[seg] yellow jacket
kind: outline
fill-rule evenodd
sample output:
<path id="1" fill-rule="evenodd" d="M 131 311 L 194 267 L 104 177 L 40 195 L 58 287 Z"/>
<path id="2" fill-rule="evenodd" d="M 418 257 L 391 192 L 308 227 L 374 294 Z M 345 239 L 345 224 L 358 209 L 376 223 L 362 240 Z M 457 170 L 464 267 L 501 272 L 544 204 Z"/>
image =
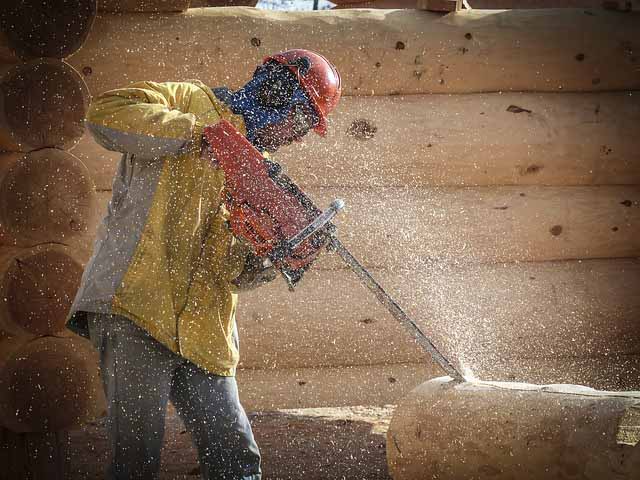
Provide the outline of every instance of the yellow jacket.
<path id="1" fill-rule="evenodd" d="M 233 377 L 238 360 L 238 351 L 235 324 L 236 293 L 230 281 L 241 272 L 246 252 L 235 240 L 226 226 L 228 215 L 220 199 L 225 174 L 200 157 L 200 139 L 204 126 L 226 118 L 244 133 L 243 117 L 235 115 L 200 81 L 160 83 L 142 82 L 104 93 L 94 101 L 87 115 L 87 127 L 103 147 L 124 153 L 113 184 L 113 195 L 97 236 L 92 257 L 86 267 L 79 290 L 70 312 L 70 317 L 87 311 L 119 314 L 127 317 L 143 328 L 164 345 L 212 373 Z"/>

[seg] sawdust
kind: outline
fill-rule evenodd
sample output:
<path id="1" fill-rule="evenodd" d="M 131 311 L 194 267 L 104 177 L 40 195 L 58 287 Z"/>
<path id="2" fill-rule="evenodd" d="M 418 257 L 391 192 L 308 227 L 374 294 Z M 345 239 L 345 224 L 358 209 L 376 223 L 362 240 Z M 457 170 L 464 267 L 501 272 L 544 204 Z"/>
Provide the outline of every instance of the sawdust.
<path id="1" fill-rule="evenodd" d="M 390 480 L 387 470 L 385 444 L 385 437 L 394 407 L 389 405 L 384 407 L 356 407 L 297 409 L 249 413 L 256 439 L 263 455 L 263 478 L 282 480 L 321 480 L 343 479 Z M 106 436 L 103 419 L 71 433 L 70 480 L 95 480 L 103 478 L 102 469 L 106 461 Z M 160 480 L 195 479 L 200 478 L 196 455 L 190 437 L 171 405 L 168 411 Z"/>

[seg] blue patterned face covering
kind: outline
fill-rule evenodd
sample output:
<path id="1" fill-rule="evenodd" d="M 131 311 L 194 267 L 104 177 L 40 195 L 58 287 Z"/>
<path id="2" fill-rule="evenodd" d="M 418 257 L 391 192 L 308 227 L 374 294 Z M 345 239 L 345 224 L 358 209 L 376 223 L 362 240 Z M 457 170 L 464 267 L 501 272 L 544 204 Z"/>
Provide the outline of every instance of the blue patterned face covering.
<path id="1" fill-rule="evenodd" d="M 285 120 L 289 114 L 293 105 L 300 104 L 309 105 L 309 99 L 301 86 L 297 82 L 290 100 L 286 105 L 275 107 L 264 106 L 260 102 L 259 93 L 261 85 L 268 79 L 266 68 L 259 68 L 249 82 L 236 92 L 232 93 L 225 89 L 214 89 L 215 95 L 229 105 L 233 113 L 243 115 L 247 132 L 247 139 L 254 144 L 256 131 L 268 125 L 277 124 Z"/>

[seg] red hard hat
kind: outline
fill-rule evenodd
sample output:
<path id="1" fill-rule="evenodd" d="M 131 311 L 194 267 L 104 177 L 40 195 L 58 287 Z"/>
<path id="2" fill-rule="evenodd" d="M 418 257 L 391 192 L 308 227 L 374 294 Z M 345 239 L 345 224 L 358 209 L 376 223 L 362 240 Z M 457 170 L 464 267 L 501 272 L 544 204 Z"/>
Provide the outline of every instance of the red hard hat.
<path id="1" fill-rule="evenodd" d="M 264 59 L 263 63 L 274 61 L 289 67 L 292 72 L 296 74 L 298 80 L 306 92 L 317 112 L 319 117 L 319 124 L 313 129 L 319 134 L 324 136 L 327 129 L 327 114 L 336 107 L 341 95 L 341 82 L 339 74 L 335 67 L 322 55 L 303 49 L 293 49 L 277 53 Z"/>

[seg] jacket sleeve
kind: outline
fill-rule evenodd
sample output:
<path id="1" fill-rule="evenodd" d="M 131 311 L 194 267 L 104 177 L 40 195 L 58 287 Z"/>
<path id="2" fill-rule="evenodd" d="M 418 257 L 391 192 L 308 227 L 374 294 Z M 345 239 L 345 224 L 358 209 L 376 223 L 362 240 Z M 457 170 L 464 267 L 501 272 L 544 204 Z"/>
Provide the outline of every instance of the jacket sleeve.
<path id="1" fill-rule="evenodd" d="M 185 82 L 168 82 L 164 83 L 146 82 L 137 82 L 126 88 L 111 90 L 101 95 L 92 103 L 87 114 L 86 125 L 98 143 L 109 150 L 149 157 L 180 154 L 191 148 L 199 148 L 204 125 L 196 118 L 195 114 L 183 112 L 188 106 L 191 95 L 198 86 Z"/>

